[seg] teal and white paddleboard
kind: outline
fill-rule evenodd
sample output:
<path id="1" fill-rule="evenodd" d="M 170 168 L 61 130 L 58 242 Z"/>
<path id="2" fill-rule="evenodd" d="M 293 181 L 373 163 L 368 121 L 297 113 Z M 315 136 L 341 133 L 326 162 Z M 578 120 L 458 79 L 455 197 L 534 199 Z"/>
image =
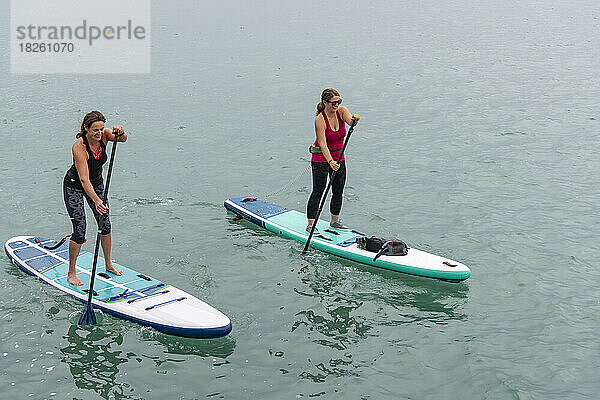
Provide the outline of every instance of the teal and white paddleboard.
<path id="1" fill-rule="evenodd" d="M 97 263 L 97 272 L 94 280 L 93 307 L 120 318 L 136 322 L 143 325 L 152 327 L 159 331 L 177 336 L 197 338 L 213 338 L 227 335 L 232 329 L 230 319 L 219 311 L 195 297 L 177 288 L 118 264 L 112 263 L 124 272 L 120 276 L 104 273 L 104 259 L 99 256 Z M 67 281 L 68 263 L 68 241 L 56 249 L 50 250 L 46 248 L 55 245 L 55 241 L 35 236 L 19 236 L 6 241 L 5 251 L 12 262 L 29 274 L 83 302 L 87 302 L 93 259 L 93 254 L 85 251 L 80 252 L 76 262 L 77 268 L 77 275 L 82 281 L 84 285 L 72 285 Z"/>
<path id="2" fill-rule="evenodd" d="M 454 282 L 458 282 L 470 278 L 470 269 L 462 263 L 412 248 L 408 248 L 408 254 L 404 256 L 393 256 L 383 255 L 374 260 L 376 254 L 359 248 L 356 242 L 356 238 L 366 235 L 354 230 L 338 230 L 330 228 L 328 223 L 320 219 L 316 225 L 321 235 L 312 237 L 310 246 L 346 259 L 377 267 L 413 275 L 438 279 Z M 306 243 L 309 234 L 305 231 L 307 223 L 306 214 L 258 199 L 248 198 L 230 198 L 223 203 L 226 208 L 239 216 L 281 236 Z"/>

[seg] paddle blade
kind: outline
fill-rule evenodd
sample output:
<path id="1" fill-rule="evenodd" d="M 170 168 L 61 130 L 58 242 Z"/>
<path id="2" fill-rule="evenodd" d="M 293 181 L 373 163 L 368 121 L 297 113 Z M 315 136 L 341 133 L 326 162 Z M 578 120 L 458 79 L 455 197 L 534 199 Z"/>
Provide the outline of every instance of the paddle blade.
<path id="1" fill-rule="evenodd" d="M 87 302 L 85 307 L 79 320 L 78 325 L 94 325 L 98 322 L 96 322 L 96 318 L 91 302 Z"/>
<path id="2" fill-rule="evenodd" d="M 304 253 L 305 252 L 303 252 L 292 260 L 292 264 L 299 265 L 304 265 L 308 262 Z"/>
<path id="3" fill-rule="evenodd" d="M 313 258 L 311 254 L 308 252 L 302 252 L 302 253 L 294 258 L 292 262 L 292 265 L 297 266 L 301 268 L 304 268 L 309 266 L 312 265 Z"/>

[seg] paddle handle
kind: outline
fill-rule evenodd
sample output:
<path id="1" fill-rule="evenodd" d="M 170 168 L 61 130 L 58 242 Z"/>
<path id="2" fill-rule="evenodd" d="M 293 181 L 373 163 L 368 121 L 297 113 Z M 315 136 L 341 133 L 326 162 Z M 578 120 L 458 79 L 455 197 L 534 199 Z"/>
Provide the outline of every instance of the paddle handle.
<path id="1" fill-rule="evenodd" d="M 116 150 L 116 146 L 118 141 L 118 137 L 113 130 L 114 137 L 113 144 L 111 152 L 111 156 L 109 164 L 109 167 L 107 175 L 107 179 L 103 194 L 103 198 L 102 200 L 105 205 L 108 197 L 108 192 L 112 174 L 112 172 L 114 161 Z"/>

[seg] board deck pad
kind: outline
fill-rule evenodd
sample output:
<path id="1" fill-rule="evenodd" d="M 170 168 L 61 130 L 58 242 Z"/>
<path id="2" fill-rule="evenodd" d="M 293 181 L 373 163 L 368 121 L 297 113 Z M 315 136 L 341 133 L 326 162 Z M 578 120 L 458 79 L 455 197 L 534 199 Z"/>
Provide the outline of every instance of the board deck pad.
<path id="1" fill-rule="evenodd" d="M 328 239 L 331 243 L 339 246 L 343 246 L 354 242 L 357 237 L 363 236 L 362 234 L 349 230 L 336 230 L 329 227 L 329 223 L 320 219 L 316 225 L 320 235 Z M 270 222 L 280 225 L 285 226 L 289 229 L 304 236 L 306 233 L 307 220 L 306 215 L 295 210 L 290 211 L 270 218 Z"/>
<path id="2" fill-rule="evenodd" d="M 97 259 L 96 277 L 94 281 L 93 305 L 115 315 L 151 326 L 168 333 L 192 337 L 215 337 L 227 335 L 231 330 L 230 320 L 220 312 L 194 297 L 161 281 L 114 262 L 113 266 L 123 271 L 122 276 L 105 272 L 105 259 L 99 255 Z M 6 243 L 5 250 L 10 259 L 26 272 L 63 291 L 83 301 L 87 300 L 93 262 L 93 253 L 81 251 L 76 261 L 77 276 L 84 285 L 72 285 L 67 281 L 68 267 L 68 242 L 53 250 L 43 248 L 44 244 L 50 247 L 57 242 L 39 237 L 26 237 L 15 237 Z M 144 320 L 144 313 L 128 304 L 134 304 L 131 300 L 147 303 L 155 307 L 165 301 L 159 295 L 182 304 L 165 306 L 160 308 L 162 314 L 159 319 L 149 315 L 149 321 Z M 197 308 L 197 316 L 175 315 L 170 317 L 168 311 L 174 313 L 179 309 L 185 308 L 188 313 L 190 306 Z M 168 325 L 170 320 L 187 323 L 194 320 L 198 327 L 192 328 L 186 326 Z M 202 313 L 205 313 L 206 324 L 202 319 Z M 156 301 L 149 303 L 155 297 Z"/>
<path id="3" fill-rule="evenodd" d="M 337 256 L 377 267 L 419 276 L 427 277 L 456 282 L 464 280 L 470 277 L 470 269 L 461 263 L 416 249 L 409 248 L 407 256 L 391 256 L 383 255 L 375 260 L 375 253 L 358 248 L 356 239 L 367 235 L 359 231 L 350 229 L 346 230 L 335 229 L 330 227 L 328 222 L 321 220 L 317 220 L 318 235 L 313 235 L 310 246 Z M 304 213 L 284 207 L 259 199 L 248 197 L 228 198 L 224 203 L 225 208 L 243 218 L 279 235 L 305 243 L 309 239 L 306 231 L 307 218 Z"/>

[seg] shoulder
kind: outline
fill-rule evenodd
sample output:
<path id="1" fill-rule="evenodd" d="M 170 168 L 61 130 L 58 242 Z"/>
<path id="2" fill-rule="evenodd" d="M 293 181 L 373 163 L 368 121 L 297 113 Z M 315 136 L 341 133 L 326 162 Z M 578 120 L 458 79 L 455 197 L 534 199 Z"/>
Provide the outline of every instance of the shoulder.
<path id="1" fill-rule="evenodd" d="M 315 129 L 319 131 L 322 130 L 324 131 L 326 127 L 326 123 L 322 114 L 320 112 L 315 118 Z"/>
<path id="2" fill-rule="evenodd" d="M 350 113 L 347 107 L 343 106 L 339 106 L 338 113 L 341 115 L 349 114 Z"/>
<path id="3" fill-rule="evenodd" d="M 84 158 L 87 154 L 87 151 L 85 147 L 85 145 L 82 138 L 78 138 L 72 147 L 72 152 L 74 156 L 84 156 Z"/>
<path id="4" fill-rule="evenodd" d="M 79 139 L 78 137 L 72 147 L 73 151 L 75 151 L 79 149 L 85 149 L 85 146 L 82 138 L 80 136 Z"/>

